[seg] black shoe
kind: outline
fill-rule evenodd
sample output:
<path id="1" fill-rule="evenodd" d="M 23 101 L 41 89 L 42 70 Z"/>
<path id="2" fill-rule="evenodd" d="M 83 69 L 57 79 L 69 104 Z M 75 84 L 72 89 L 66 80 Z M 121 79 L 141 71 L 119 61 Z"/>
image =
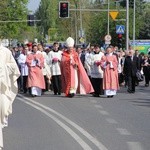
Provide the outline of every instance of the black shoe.
<path id="1" fill-rule="evenodd" d="M 99 94 L 93 94 L 93 97 L 100 97 Z"/>
<path id="2" fill-rule="evenodd" d="M 128 93 L 135 93 L 135 91 L 131 90 L 127 90 Z"/>
<path id="3" fill-rule="evenodd" d="M 57 95 L 57 93 L 54 93 L 54 95 Z"/>
<path id="4" fill-rule="evenodd" d="M 132 93 L 132 91 L 128 89 L 127 91 L 128 93 Z"/>
<path id="5" fill-rule="evenodd" d="M 36 97 L 36 95 L 32 94 L 31 95 L 32 97 Z"/>
<path id="6" fill-rule="evenodd" d="M 67 96 L 71 98 L 75 96 L 75 94 L 73 93 L 72 93 Z"/>
<path id="7" fill-rule="evenodd" d="M 145 84 L 145 87 L 148 87 L 149 85 L 150 84 Z"/>
<path id="8" fill-rule="evenodd" d="M 61 93 L 58 93 L 58 95 L 61 95 Z"/>
<path id="9" fill-rule="evenodd" d="M 22 92 L 25 94 L 28 92 L 26 91 Z"/>

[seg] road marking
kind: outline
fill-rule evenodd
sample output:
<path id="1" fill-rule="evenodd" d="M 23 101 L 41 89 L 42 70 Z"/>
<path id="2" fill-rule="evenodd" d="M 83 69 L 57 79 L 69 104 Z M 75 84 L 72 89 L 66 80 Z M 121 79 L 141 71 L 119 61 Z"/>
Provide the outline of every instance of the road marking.
<path id="1" fill-rule="evenodd" d="M 95 100 L 90 100 L 91 103 L 97 103 L 97 101 Z"/>
<path id="2" fill-rule="evenodd" d="M 99 110 L 99 112 L 103 115 L 109 115 L 109 113 L 108 112 L 103 110 Z"/>
<path id="3" fill-rule="evenodd" d="M 127 142 L 129 149 L 130 150 L 144 150 L 142 147 L 141 143 L 137 142 Z"/>
<path id="4" fill-rule="evenodd" d="M 111 118 L 106 118 L 106 121 L 109 123 L 114 124 L 118 124 L 118 122 Z"/>
<path id="5" fill-rule="evenodd" d="M 104 108 L 100 105 L 94 105 L 94 107 L 102 109 Z"/>
<path id="6" fill-rule="evenodd" d="M 131 133 L 126 129 L 120 128 L 115 129 L 122 135 L 131 135 Z"/>
<path id="7" fill-rule="evenodd" d="M 100 150 L 108 150 L 105 146 L 94 137 L 88 133 L 88 132 L 78 125 L 66 117 L 52 109 L 51 108 L 41 104 L 41 103 L 36 102 L 33 100 L 25 97 L 19 94 L 18 95 L 26 100 L 30 101 L 30 102 L 39 106 L 53 113 L 61 118 L 69 124 L 71 125 L 76 129 L 88 139 Z"/>
<path id="8" fill-rule="evenodd" d="M 92 148 L 86 143 L 81 139 L 83 138 L 81 138 L 70 128 L 62 122 L 57 118 L 49 113 L 43 109 L 39 107 L 34 104 L 33 104 L 30 102 L 25 101 L 20 98 L 18 98 L 19 100 L 27 104 L 40 111 L 52 119 L 61 127 L 73 137 L 80 145 L 84 150 L 92 150 Z"/>

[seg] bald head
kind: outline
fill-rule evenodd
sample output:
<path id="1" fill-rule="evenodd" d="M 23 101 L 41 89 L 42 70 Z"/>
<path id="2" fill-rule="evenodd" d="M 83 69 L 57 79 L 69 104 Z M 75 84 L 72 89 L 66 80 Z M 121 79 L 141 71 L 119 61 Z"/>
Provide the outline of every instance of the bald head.
<path id="1" fill-rule="evenodd" d="M 129 50 L 129 54 L 130 56 L 134 55 L 135 51 L 132 49 Z"/>

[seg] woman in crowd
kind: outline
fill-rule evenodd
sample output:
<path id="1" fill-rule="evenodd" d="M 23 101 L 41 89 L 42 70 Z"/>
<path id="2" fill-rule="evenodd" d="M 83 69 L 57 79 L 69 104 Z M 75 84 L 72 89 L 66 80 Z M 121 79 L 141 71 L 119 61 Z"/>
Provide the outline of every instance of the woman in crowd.
<path id="1" fill-rule="evenodd" d="M 149 86 L 150 76 L 150 60 L 148 56 L 149 55 L 144 55 L 144 58 L 142 62 L 142 65 L 145 78 L 145 86 L 148 87 Z"/>

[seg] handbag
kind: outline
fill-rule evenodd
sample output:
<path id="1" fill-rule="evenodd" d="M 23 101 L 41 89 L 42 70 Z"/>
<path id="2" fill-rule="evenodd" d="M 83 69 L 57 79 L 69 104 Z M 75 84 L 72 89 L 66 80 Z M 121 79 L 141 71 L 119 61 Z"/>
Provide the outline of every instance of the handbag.
<path id="1" fill-rule="evenodd" d="M 137 69 L 136 75 L 136 79 L 137 77 L 138 82 L 144 81 L 144 76 L 139 69 L 138 71 Z"/>

